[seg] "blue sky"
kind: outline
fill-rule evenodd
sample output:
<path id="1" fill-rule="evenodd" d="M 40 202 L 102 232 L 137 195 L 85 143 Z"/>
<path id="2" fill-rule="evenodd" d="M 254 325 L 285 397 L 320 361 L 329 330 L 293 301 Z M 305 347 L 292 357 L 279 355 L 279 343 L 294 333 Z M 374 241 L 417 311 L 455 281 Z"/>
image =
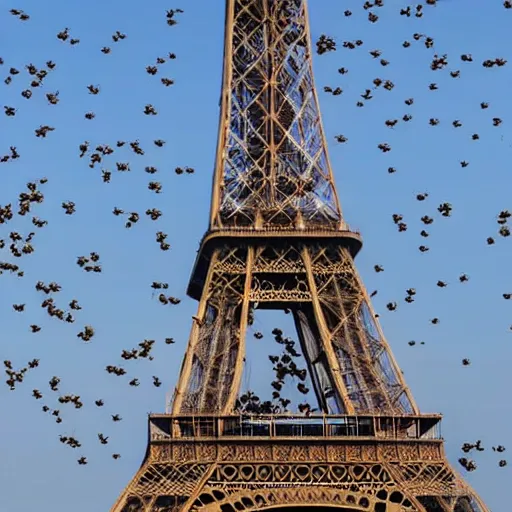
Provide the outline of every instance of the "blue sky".
<path id="1" fill-rule="evenodd" d="M 0 117 L 0 155 L 17 146 L 21 159 L 0 165 L 0 205 L 14 203 L 27 182 L 47 176 L 44 203 L 33 208 L 34 215 L 49 221 L 47 228 L 34 229 L 27 215 L 0 226 L 0 240 L 14 230 L 26 236 L 33 230 L 35 252 L 16 261 L 26 273 L 22 279 L 6 274 L 0 276 L 0 359 L 10 359 L 17 370 L 36 357 L 41 362 L 12 393 L 5 384 L 0 387 L 0 488 L 5 510 L 23 512 L 38 507 L 81 512 L 107 509 L 138 468 L 146 447 L 146 413 L 164 411 L 167 393 L 173 392 L 196 304 L 184 294 L 200 239 L 207 226 L 218 121 L 222 60 L 224 1 L 185 1 L 179 25 L 169 28 L 165 22 L 165 10 L 175 6 L 156 0 L 150 3 L 90 1 L 80 5 L 56 0 L 44 3 L 32 1 L 17 2 L 32 18 L 24 24 L 5 11 L 0 14 L 1 104 L 18 108 L 15 117 Z M 374 302 L 390 345 L 423 412 L 443 412 L 447 455 L 456 464 L 462 443 L 481 439 L 487 450 L 476 457 L 479 470 L 466 476 L 494 512 L 506 512 L 504 490 L 511 480 L 510 467 L 500 469 L 492 445 L 507 444 L 512 414 L 510 363 L 512 359 L 512 301 L 504 301 L 502 293 L 512 293 L 511 240 L 497 235 L 496 215 L 511 205 L 511 103 L 507 92 L 512 76 L 509 66 L 485 70 L 482 60 L 511 57 L 507 46 L 512 14 L 497 1 L 483 7 L 477 0 L 441 0 L 420 19 L 400 17 L 397 11 L 407 3 L 387 0 L 377 23 L 370 24 L 360 2 L 327 0 L 310 4 L 313 40 L 325 33 L 338 41 L 338 51 L 313 59 L 332 164 L 345 218 L 364 235 L 364 248 L 355 261 L 370 292 L 379 289 Z M 267 336 L 259 343 L 249 334 L 248 360 L 243 386 L 268 395 L 270 332 L 277 325 L 293 336 L 289 318 L 267 313 L 258 315 L 254 328 Z M 90 169 L 77 148 L 85 139 L 93 145 L 138 140 L 146 155 L 138 157 L 124 147 L 105 161 L 112 172 L 111 184 L 102 183 L 100 168 Z M 83 307 L 71 325 L 49 317 L 40 306 L 43 297 L 33 287 L 39 280 L 63 285 L 55 300 L 62 309 L 75 297 Z M 142 383 L 138 389 L 104 371 L 105 365 L 120 365 L 120 350 L 133 348 L 144 339 L 155 339 L 154 361 L 130 361 L 122 366 Z M 28 84 L 27 63 L 41 68 L 48 59 L 58 64 L 28 101 L 19 94 Z M 61 377 L 60 394 L 79 394 L 85 406 L 78 410 L 58 403 L 47 382 L 55 375 Z M 168 281 L 170 293 L 183 299 L 180 305 L 163 307 L 152 296 L 151 281 Z M 362 109 L 354 105 L 376 77 L 394 81 L 393 91 L 378 89 Z M 84 273 L 76 264 L 76 257 L 98 251 L 104 273 Z M 114 207 L 141 213 L 141 220 L 130 230 L 111 212 Z M 179 57 L 163 65 L 158 75 L 150 77 L 144 69 L 172 51 Z M 434 53 L 448 54 L 449 67 L 433 73 L 428 67 Z M 89 345 L 75 337 L 84 325 L 92 325 L 97 333 Z M 73 47 L 55 38 L 66 26 L 81 43 Z M 161 252 L 154 239 L 157 231 L 168 233 L 171 251 Z M 76 436 L 84 446 L 75 450 L 58 442 L 60 434 Z M 426 243 L 420 235 L 423 214 L 435 217 Z M 434 50 L 412 40 L 412 33 L 427 34 L 435 39 Z M 413 119 L 390 130 L 383 122 L 411 113 Z M 45 123 L 56 128 L 46 139 L 35 138 L 34 130 Z M 453 205 L 452 218 L 440 217 L 436 206 L 446 201 Z M 401 213 L 409 227 L 399 234 L 390 216 Z M 62 424 L 40 410 L 43 404 L 61 410 Z M 367 53 L 378 48 L 391 65 L 383 67 Z M 164 192 L 158 196 L 146 189 L 148 181 L 161 181 Z M 62 201 L 76 202 L 76 214 L 68 217 L 60 207 Z M 143 212 L 155 206 L 165 214 L 155 223 Z M 342 87 L 344 93 L 336 98 L 322 92 L 325 85 Z M 131 161 L 131 173 L 115 172 L 115 161 Z M 414 304 L 404 303 L 405 289 L 415 287 L 418 295 Z M 342 42 L 362 39 L 365 45 L 355 50 L 342 49 Z M 59 90 L 59 105 L 48 105 L 44 95 Z M 21 71 L 8 86 L 2 83 L 12 66 Z M 175 175 L 176 166 L 196 168 L 194 175 Z M 111 34 L 118 30 L 127 34 L 126 40 L 112 44 Z M 143 116 L 143 107 L 151 102 L 159 115 Z M 167 89 L 158 80 L 165 75 L 177 83 Z M 98 432 L 111 436 L 108 446 L 99 445 Z M 102 87 L 97 97 L 87 93 L 88 84 Z M 392 300 L 400 304 L 396 312 L 388 312 L 385 305 Z M 415 201 L 416 194 L 427 191 L 430 197 L 423 203 Z M 383 141 L 393 148 L 384 155 L 376 147 Z M 143 169 L 150 164 L 160 171 L 151 178 Z M 0 261 L 14 261 L 6 248 L 0 252 Z M 474 63 L 461 63 L 462 53 L 472 53 Z M 11 305 L 26 303 L 25 313 L 16 313 Z M 86 455 L 90 464 L 78 467 L 76 458 Z M 152 387 L 152 375 L 160 376 L 162 388 Z M 337 133 L 349 138 L 345 145 L 335 143 Z M 471 276 L 467 284 L 457 282 L 461 272 Z M 42 331 L 32 335 L 29 324 L 40 324 Z M 39 402 L 32 397 L 33 388 L 45 395 Z M 459 79 L 449 77 L 449 70 L 462 70 Z M 153 139 L 166 139 L 164 148 L 155 147 Z M 113 424 L 110 414 L 121 414 L 123 421 Z M 375 263 L 386 267 L 382 274 L 373 273 Z M 492 126 L 492 117 L 504 119 L 501 127 Z M 435 285 L 439 278 L 450 284 L 442 290 Z M 106 403 L 100 410 L 92 402 L 101 397 Z M 427 254 L 417 251 L 423 242 L 431 248 Z M 495 246 L 486 246 L 488 235 L 497 238 Z M 336 72 L 342 65 L 350 71 L 344 77 Z M 83 119 L 88 110 L 97 114 L 94 120 Z M 457 118 L 464 124 L 457 130 L 450 123 Z M 113 48 L 108 56 L 99 51 L 104 45 Z M 177 344 L 169 346 L 162 340 L 173 336 Z M 429 126 L 429 118 L 439 118 L 439 126 Z M 427 89 L 430 82 L 438 83 L 438 91 Z M 353 10 L 352 18 L 342 16 L 346 8 Z M 404 39 L 413 42 L 409 49 L 401 47 Z M 117 462 L 110 457 L 116 451 L 123 456 Z M 411 96 L 416 101 L 409 107 L 403 101 Z M 429 324 L 432 317 L 440 317 L 438 326 Z M 409 340 L 426 342 L 410 348 Z M 461 367 L 466 356 L 472 366 Z"/>

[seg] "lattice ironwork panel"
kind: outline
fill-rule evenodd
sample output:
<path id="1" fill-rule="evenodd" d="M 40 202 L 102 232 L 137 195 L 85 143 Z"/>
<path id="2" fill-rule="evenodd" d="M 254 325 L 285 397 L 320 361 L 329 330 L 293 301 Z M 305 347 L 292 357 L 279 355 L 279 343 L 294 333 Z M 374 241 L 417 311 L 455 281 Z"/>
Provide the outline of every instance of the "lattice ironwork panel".
<path id="1" fill-rule="evenodd" d="M 306 227 L 318 225 L 335 227 L 340 225 L 341 213 L 332 178 L 313 79 L 310 40 L 304 0 L 228 0 L 228 30 L 226 44 L 224 115 L 218 164 L 218 184 L 221 188 L 216 223 L 224 226 L 253 225 L 260 214 L 263 226 L 295 227 L 299 217 Z"/>
<path id="2" fill-rule="evenodd" d="M 222 248 L 215 251 L 211 259 L 209 271 L 198 313 L 194 320 L 189 341 L 189 349 L 182 368 L 179 392 L 175 397 L 175 405 L 182 413 L 199 411 L 206 412 L 218 412 L 222 411 L 237 385 L 235 378 L 241 341 L 240 337 L 246 323 L 247 311 L 243 314 L 244 307 L 247 303 L 245 284 L 248 278 L 248 248 L 233 249 Z"/>
<path id="3" fill-rule="evenodd" d="M 205 464 L 194 464 L 181 465 L 173 464 L 150 464 L 146 466 L 145 470 L 139 477 L 130 487 L 130 491 L 134 494 L 140 496 L 179 495 L 190 496 L 197 487 L 198 483 L 207 470 L 209 466 Z"/>

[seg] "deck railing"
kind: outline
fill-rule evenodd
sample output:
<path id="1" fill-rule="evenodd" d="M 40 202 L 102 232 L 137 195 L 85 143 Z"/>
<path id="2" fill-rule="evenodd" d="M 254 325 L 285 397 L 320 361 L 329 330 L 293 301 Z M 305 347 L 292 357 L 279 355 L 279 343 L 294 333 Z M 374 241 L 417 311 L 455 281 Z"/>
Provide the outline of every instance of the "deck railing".
<path id="1" fill-rule="evenodd" d="M 441 415 L 367 416 L 353 416 L 331 415 L 309 417 L 285 415 L 259 416 L 242 415 L 238 416 L 192 415 L 175 416 L 171 415 L 150 415 L 150 435 L 152 441 L 172 440 L 184 440 L 212 438 L 330 438 L 334 439 L 345 438 L 362 438 L 408 440 L 428 440 L 441 439 L 440 423 Z"/>

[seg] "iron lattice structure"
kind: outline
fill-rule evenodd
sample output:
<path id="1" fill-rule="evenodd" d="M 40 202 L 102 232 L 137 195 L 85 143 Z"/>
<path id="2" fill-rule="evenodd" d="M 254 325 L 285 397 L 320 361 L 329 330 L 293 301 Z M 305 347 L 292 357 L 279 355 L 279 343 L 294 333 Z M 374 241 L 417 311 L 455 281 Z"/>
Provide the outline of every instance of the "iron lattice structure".
<path id="1" fill-rule="evenodd" d="M 306 0 L 226 0 L 226 31 L 221 114 L 209 230 L 203 238 L 187 292 L 199 302 L 174 399 L 172 414 L 149 416 L 149 447 L 141 468 L 113 508 L 112 512 L 243 511 L 294 506 L 335 506 L 346 511 L 397 512 L 487 512 L 487 508 L 447 462 L 439 429 L 440 416 L 421 415 L 388 346 L 353 261 L 362 244 L 359 234 L 351 231 L 344 221 L 335 188 L 314 85 Z M 245 354 L 245 332 L 254 307 L 291 310 L 321 413 L 317 416 L 234 416 Z"/>

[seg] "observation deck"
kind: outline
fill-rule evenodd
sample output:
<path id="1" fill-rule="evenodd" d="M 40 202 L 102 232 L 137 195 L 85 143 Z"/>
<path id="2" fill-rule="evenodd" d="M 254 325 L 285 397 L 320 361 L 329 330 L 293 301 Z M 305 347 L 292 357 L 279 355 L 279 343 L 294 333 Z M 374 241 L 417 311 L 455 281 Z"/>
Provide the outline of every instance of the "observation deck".
<path id="1" fill-rule="evenodd" d="M 451 468 L 445 457 L 440 428 L 441 414 L 401 415 L 368 414 L 354 415 L 313 415 L 285 414 L 281 415 L 151 414 L 149 418 L 149 442 L 144 464 L 113 510 L 123 512 L 122 503 L 143 508 L 155 495 L 159 496 L 157 503 L 183 511 L 247 512 L 282 506 L 293 508 L 301 506 L 335 506 L 345 509 L 378 512 L 428 511 L 483 512 L 488 511 L 474 493 Z"/>
<path id="2" fill-rule="evenodd" d="M 153 414 L 149 416 L 149 441 L 146 459 L 162 458 L 176 463 L 191 460 L 207 462 L 225 462 L 240 463 L 244 461 L 293 462 L 295 452 L 303 454 L 297 460 L 320 460 L 326 463 L 343 462 L 393 463 L 410 462 L 440 462 L 444 460 L 444 450 L 440 427 L 442 415 L 403 415 L 399 416 L 375 415 L 346 416 L 342 415 L 308 416 L 292 415 L 238 416 Z"/>

